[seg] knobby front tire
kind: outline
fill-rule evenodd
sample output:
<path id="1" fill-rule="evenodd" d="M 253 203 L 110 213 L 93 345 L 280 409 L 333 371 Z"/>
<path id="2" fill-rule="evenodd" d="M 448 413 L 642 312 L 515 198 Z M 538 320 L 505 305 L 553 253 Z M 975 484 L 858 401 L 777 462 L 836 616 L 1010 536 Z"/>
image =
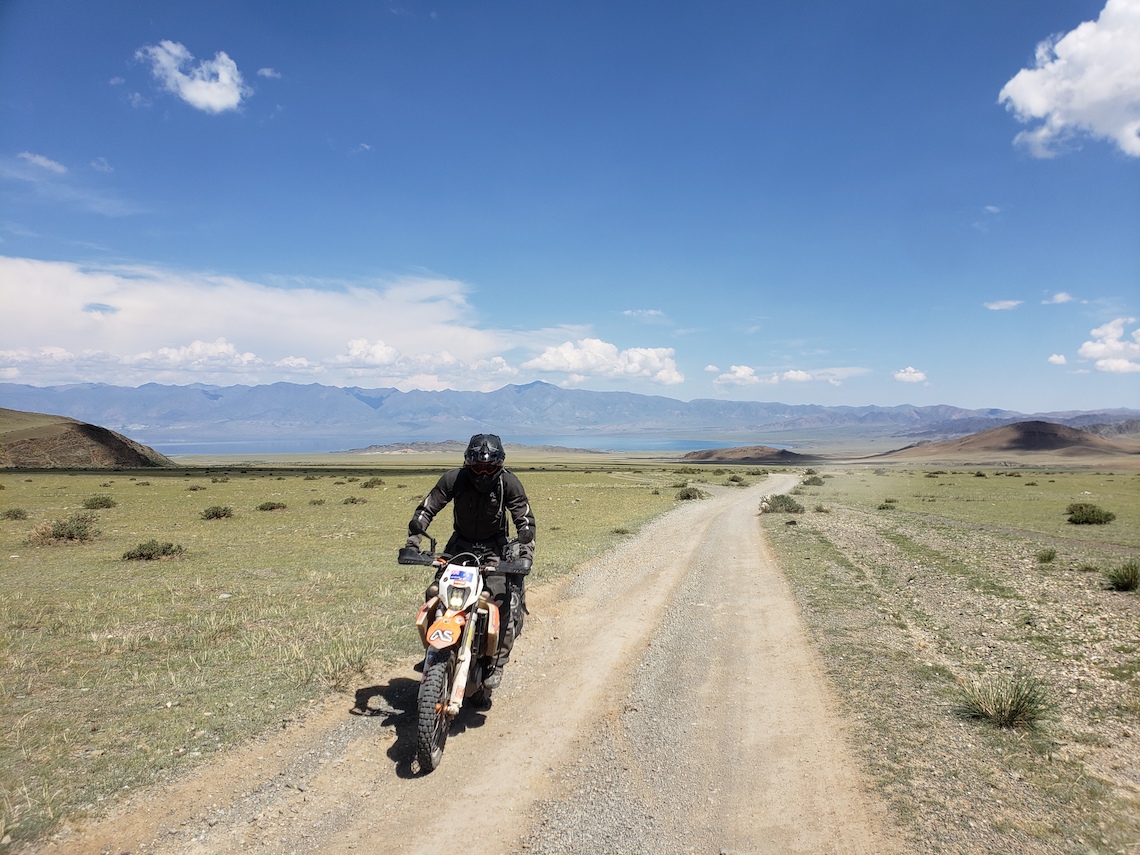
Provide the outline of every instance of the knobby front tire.
<path id="1" fill-rule="evenodd" d="M 436 769 L 441 761 L 451 722 L 446 714 L 446 707 L 452 691 L 454 653 L 425 667 L 418 697 L 417 757 L 422 774 Z"/>

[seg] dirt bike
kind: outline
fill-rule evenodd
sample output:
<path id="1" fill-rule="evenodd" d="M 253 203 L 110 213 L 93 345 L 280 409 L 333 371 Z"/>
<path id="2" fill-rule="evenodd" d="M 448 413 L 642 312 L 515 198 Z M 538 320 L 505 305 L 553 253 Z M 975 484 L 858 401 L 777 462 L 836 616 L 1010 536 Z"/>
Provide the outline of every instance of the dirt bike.
<path id="1" fill-rule="evenodd" d="M 417 705 L 417 757 L 422 773 L 431 772 L 439 765 L 452 722 L 466 699 L 477 702 L 490 700 L 490 691 L 483 682 L 498 647 L 501 618 L 498 608 L 485 584 L 486 577 L 493 575 L 524 576 L 530 571 L 530 559 L 501 560 L 493 553 L 464 552 L 446 558 L 435 554 L 436 541 L 429 536 L 431 550 L 426 554 L 408 546 L 400 550 L 398 563 L 431 566 L 436 569 L 437 580 L 427 591 L 428 596 L 415 620 L 425 651 Z"/>

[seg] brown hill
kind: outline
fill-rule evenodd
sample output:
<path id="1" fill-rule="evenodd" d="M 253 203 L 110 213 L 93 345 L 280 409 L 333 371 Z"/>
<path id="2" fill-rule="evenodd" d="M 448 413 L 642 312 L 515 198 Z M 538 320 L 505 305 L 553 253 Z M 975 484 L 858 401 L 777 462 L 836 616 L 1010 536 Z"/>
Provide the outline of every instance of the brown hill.
<path id="1" fill-rule="evenodd" d="M 71 468 L 94 469 L 117 468 L 148 468 L 175 465 L 169 459 L 150 448 L 108 429 L 64 417 L 11 410 L 0 408 L 0 468 Z"/>
<path id="2" fill-rule="evenodd" d="M 1044 421 L 1026 421 L 991 429 L 959 439 L 936 443 L 924 443 L 879 455 L 883 459 L 964 459 L 987 460 L 1004 455 L 1043 454 L 1067 458 L 1140 455 L 1140 446 L 1105 439 L 1082 430 Z"/>
<path id="3" fill-rule="evenodd" d="M 713 462 L 737 464 L 777 464 L 794 465 L 812 462 L 815 458 L 786 450 L 767 446 L 747 446 L 731 448 L 702 450 L 688 453 L 683 456 L 683 460 L 697 462 Z"/>

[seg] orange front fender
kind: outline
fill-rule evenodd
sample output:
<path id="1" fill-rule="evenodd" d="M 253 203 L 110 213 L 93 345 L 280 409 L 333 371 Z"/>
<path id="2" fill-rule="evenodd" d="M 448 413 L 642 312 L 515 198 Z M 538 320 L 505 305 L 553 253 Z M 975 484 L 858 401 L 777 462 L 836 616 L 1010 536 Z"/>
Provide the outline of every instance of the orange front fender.
<path id="1" fill-rule="evenodd" d="M 425 645 L 440 649 L 445 649 L 460 641 L 463 628 L 467 621 L 465 613 L 461 612 L 448 612 L 438 620 L 434 622 L 426 632 Z"/>

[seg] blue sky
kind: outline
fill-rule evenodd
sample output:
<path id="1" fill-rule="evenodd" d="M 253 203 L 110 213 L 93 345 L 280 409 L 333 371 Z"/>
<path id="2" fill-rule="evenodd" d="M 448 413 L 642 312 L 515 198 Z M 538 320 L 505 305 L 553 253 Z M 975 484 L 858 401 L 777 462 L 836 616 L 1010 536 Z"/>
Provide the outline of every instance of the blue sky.
<path id="1" fill-rule="evenodd" d="M 571 387 L 667 395 L 839 405 L 947 404 L 1038 412 L 1140 405 L 1140 0 L 900 0 L 768 2 L 180 2 L 5 0 L 0 18 L 0 380 L 40 386 L 74 382 L 244 384 L 283 381 L 371 387 L 485 389 L 540 380 Z"/>

